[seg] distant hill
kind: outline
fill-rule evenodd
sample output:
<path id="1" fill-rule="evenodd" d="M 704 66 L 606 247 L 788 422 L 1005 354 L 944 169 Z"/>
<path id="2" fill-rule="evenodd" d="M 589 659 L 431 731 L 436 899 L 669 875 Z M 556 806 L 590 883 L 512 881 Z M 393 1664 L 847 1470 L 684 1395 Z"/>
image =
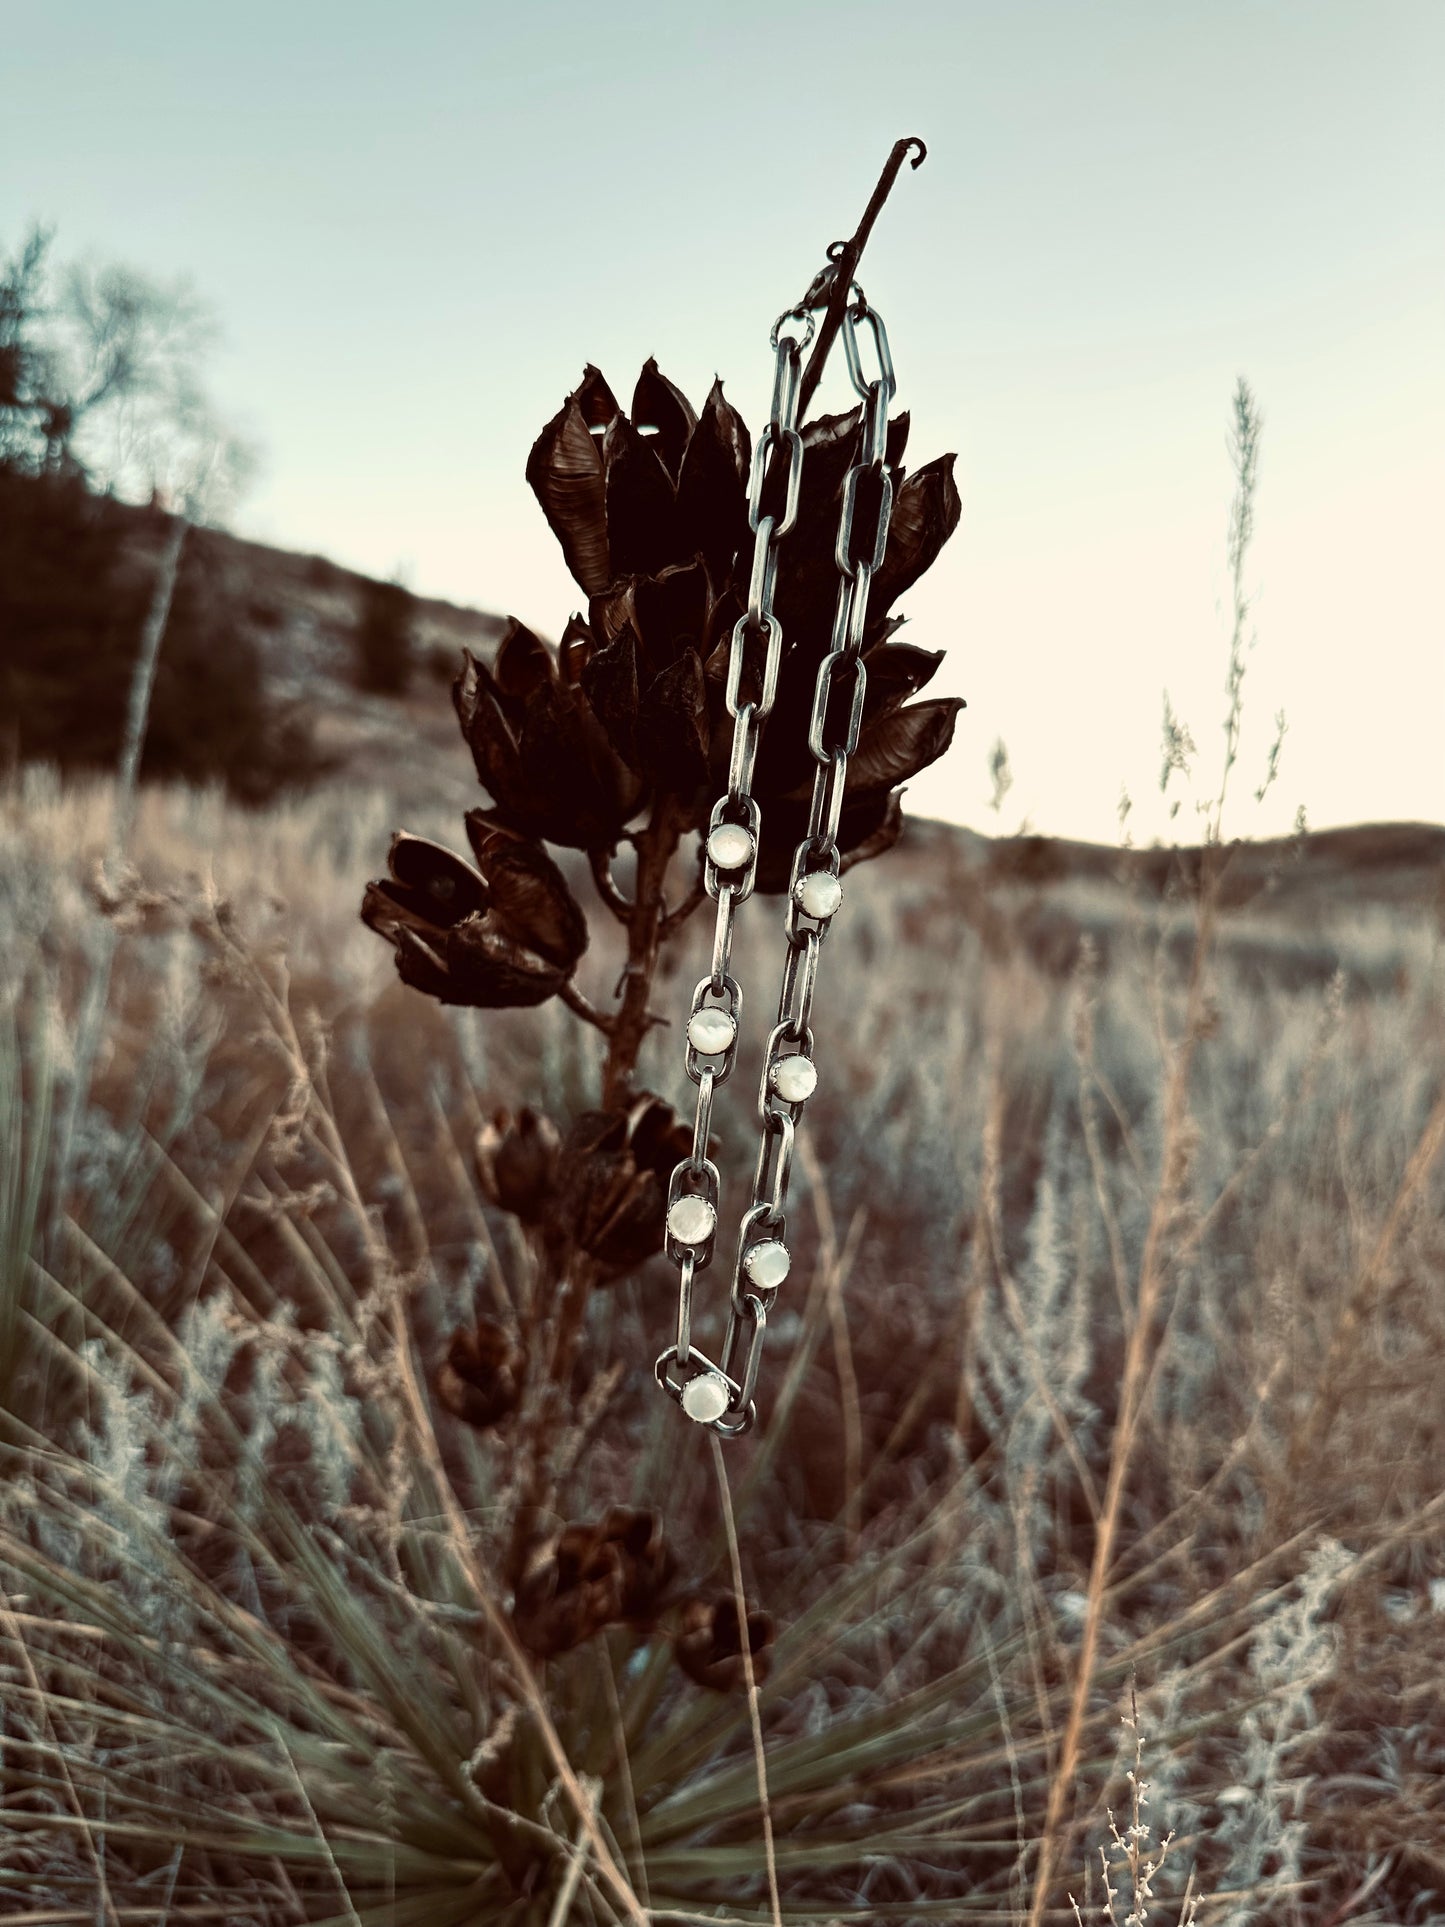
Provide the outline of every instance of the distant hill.
<path id="1" fill-rule="evenodd" d="M 1131 849 L 1039 836 L 988 838 L 961 826 L 912 820 L 903 839 L 920 919 L 915 935 L 924 944 L 954 916 L 973 928 L 989 951 L 999 956 L 1023 951 L 1044 973 L 1062 980 L 1078 966 L 1087 940 L 1105 965 L 1131 931 L 1160 936 L 1181 962 L 1192 950 L 1195 894 L 1203 854 L 1198 847 Z M 1270 980 L 1320 987 L 1345 963 L 1353 979 L 1390 987 L 1400 966 L 1396 939 L 1411 929 L 1422 932 L 1437 954 L 1445 937 L 1445 827 L 1418 823 L 1378 823 L 1331 829 L 1295 837 L 1223 845 L 1220 944 L 1237 968 Z"/>
<path id="2" fill-rule="evenodd" d="M 418 672 L 403 699 L 364 695 L 355 686 L 354 626 L 366 577 L 319 557 L 217 535 L 263 620 L 266 669 L 279 695 L 300 702 L 314 721 L 319 743 L 348 777 L 416 791 L 424 801 L 469 806 L 477 797 L 476 779 L 457 727 L 448 691 L 464 647 L 489 658 L 505 627 L 505 617 L 437 599 L 411 599 Z M 1445 826 L 1386 822 L 1311 832 L 1303 838 L 1268 839 L 1239 845 L 1230 860 L 1223 896 L 1226 905 L 1295 915 L 1310 909 L 1346 910 L 1355 901 L 1418 907 L 1433 903 L 1445 887 Z M 988 837 L 966 827 L 910 818 L 906 844 L 919 855 L 945 844 L 967 871 L 990 889 L 1055 885 L 1068 881 L 1132 889 L 1158 899 L 1198 875 L 1200 853 L 1195 847 L 1129 849 L 1043 835 Z"/>
<path id="3" fill-rule="evenodd" d="M 356 635 L 365 591 L 373 579 L 317 555 L 292 552 L 212 531 L 205 539 L 216 544 L 224 567 L 253 621 L 270 690 L 280 702 L 295 705 L 311 728 L 316 748 L 336 773 L 356 782 L 384 784 L 404 803 L 474 803 L 477 779 L 461 738 L 449 694 L 465 648 L 489 660 L 507 624 L 502 616 L 435 598 L 409 596 L 415 667 L 409 690 L 399 697 L 370 694 L 358 688 Z"/>
<path id="4" fill-rule="evenodd" d="M 1307 832 L 1304 836 L 1225 844 L 1228 859 L 1221 899 L 1226 908 L 1267 907 L 1289 911 L 1326 906 L 1344 912 L 1357 901 L 1414 906 L 1433 902 L 1445 888 L 1445 827 L 1416 822 L 1367 824 Z M 1127 848 L 1038 835 L 991 838 L 957 826 L 929 824 L 927 832 L 955 845 L 989 885 L 1044 886 L 1070 881 L 1129 887 L 1158 898 L 1173 890 L 1186 897 L 1199 872 L 1202 851 L 1196 846 Z"/>

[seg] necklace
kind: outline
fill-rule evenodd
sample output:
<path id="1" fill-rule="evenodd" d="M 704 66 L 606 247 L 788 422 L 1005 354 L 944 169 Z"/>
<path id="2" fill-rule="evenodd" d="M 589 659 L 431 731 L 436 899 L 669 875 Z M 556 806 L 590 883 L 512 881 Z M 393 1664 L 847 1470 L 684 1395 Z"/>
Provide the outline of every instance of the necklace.
<path id="1" fill-rule="evenodd" d="M 713 808 L 705 848 L 705 888 L 717 906 L 710 974 L 694 990 L 686 1032 L 686 1071 L 698 1088 L 692 1149 L 671 1174 L 666 1223 L 666 1254 L 680 1268 L 676 1338 L 655 1361 L 656 1380 L 690 1418 L 728 1438 L 746 1432 L 756 1420 L 755 1391 L 768 1314 L 790 1269 L 785 1213 L 797 1124 L 817 1084 L 811 1016 L 821 945 L 843 900 L 838 833 L 849 759 L 857 748 L 867 684 L 862 650 L 871 578 L 884 559 L 894 486 L 886 458 L 888 411 L 896 386 L 884 324 L 855 281 L 842 313 L 841 330 L 850 377 L 862 401 L 862 456 L 845 478 L 835 550 L 839 582 L 829 650 L 820 663 L 814 686 L 807 743 L 817 764 L 808 827 L 793 855 L 785 916 L 786 955 L 776 1021 L 767 1039 L 757 1104 L 760 1142 L 750 1201 L 741 1220 L 720 1362 L 709 1360 L 691 1338 L 694 1281 L 711 1264 L 719 1222 L 719 1172 L 707 1155 L 714 1095 L 733 1070 L 739 1035 L 743 991 L 730 969 L 735 912 L 754 890 L 761 820 L 751 786 L 761 735 L 776 698 L 784 635 L 773 606 L 780 547 L 797 519 L 804 449 L 798 423 L 803 354 L 815 331 L 810 299 L 781 315 L 771 331 L 775 368 L 770 417 L 753 454 L 748 521 L 755 538 L 748 607 L 731 637 L 725 702 L 734 727 L 727 789 Z M 879 374 L 865 377 L 859 332 L 870 332 Z"/>

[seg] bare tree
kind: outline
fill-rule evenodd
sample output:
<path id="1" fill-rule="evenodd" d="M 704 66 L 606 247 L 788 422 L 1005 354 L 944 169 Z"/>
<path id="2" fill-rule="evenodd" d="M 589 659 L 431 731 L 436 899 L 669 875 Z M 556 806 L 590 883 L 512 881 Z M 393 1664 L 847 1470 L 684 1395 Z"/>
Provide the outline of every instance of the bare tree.
<path id="1" fill-rule="evenodd" d="M 254 462 L 251 450 L 221 424 L 203 383 L 203 367 L 217 341 L 216 321 L 186 280 L 157 284 L 127 267 L 73 265 L 63 277 L 57 332 L 75 372 L 75 389 L 85 397 L 73 440 L 74 450 L 89 473 L 112 492 L 130 500 L 159 498 L 191 520 L 210 522 L 226 512 Z"/>
<path id="2" fill-rule="evenodd" d="M 129 841 L 155 674 L 191 524 L 214 522 L 229 508 L 253 463 L 250 450 L 221 425 L 202 381 L 202 367 L 218 336 L 214 317 L 185 279 L 160 284 L 123 265 L 73 264 L 64 272 L 55 329 L 56 355 L 81 403 L 74 424 L 72 449 L 89 475 L 123 498 L 151 501 L 174 517 L 158 562 L 133 676 L 118 774 L 112 832 L 111 861 L 123 861 Z"/>
<path id="3" fill-rule="evenodd" d="M 46 257 L 51 236 L 37 225 L 14 256 L 0 264 L 0 467 L 27 472 L 40 472 L 51 466 L 71 434 L 71 412 L 60 398 L 60 381 L 44 336 L 47 317 L 45 302 Z"/>
<path id="4" fill-rule="evenodd" d="M 253 451 L 221 423 L 206 391 L 202 371 L 218 337 L 214 317 L 185 279 L 163 284 L 121 264 L 73 264 L 55 272 L 49 259 L 53 234 L 36 226 L 11 261 L 0 261 L 0 463 L 34 472 L 79 471 L 96 487 L 131 501 L 159 500 L 192 520 L 210 521 L 225 513 L 253 466 Z"/>

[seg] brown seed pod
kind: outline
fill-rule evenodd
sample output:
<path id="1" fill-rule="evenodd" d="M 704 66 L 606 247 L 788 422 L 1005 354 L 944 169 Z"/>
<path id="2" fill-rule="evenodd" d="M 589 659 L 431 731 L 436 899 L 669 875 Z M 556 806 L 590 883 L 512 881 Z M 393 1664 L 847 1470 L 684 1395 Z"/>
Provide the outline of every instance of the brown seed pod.
<path id="1" fill-rule="evenodd" d="M 588 944 L 587 923 L 560 870 L 538 842 L 490 821 L 484 811 L 472 811 L 466 820 L 476 866 L 428 839 L 401 832 L 394 837 L 388 858 L 389 876 L 368 883 L 361 910 L 363 920 L 394 946 L 397 970 L 404 981 L 445 1003 L 487 1008 L 534 1006 L 560 992 Z"/>
<path id="2" fill-rule="evenodd" d="M 660 1515 L 650 1510 L 614 1506 L 604 1516 L 598 1529 L 605 1539 L 618 1547 L 623 1571 L 623 1597 L 620 1617 L 630 1621 L 651 1622 L 676 1569 L 676 1560 L 664 1538 Z"/>
<path id="3" fill-rule="evenodd" d="M 573 1648 L 610 1623 L 652 1620 L 676 1565 L 664 1541 L 660 1518 L 650 1511 L 613 1507 L 597 1522 L 573 1523 L 533 1547 L 516 1592 L 512 1616 L 520 1641 L 531 1653 L 544 1658 Z"/>
<path id="4" fill-rule="evenodd" d="M 451 1414 L 480 1429 L 495 1426 L 518 1406 L 526 1368 L 526 1354 L 514 1336 L 495 1320 L 481 1319 L 475 1326 L 462 1328 L 454 1334 L 436 1374 L 435 1384 L 439 1400 Z"/>
<path id="5" fill-rule="evenodd" d="M 483 1193 L 490 1202 L 530 1225 L 539 1221 L 554 1191 L 561 1140 L 555 1125 L 547 1116 L 525 1105 L 515 1114 L 500 1109 L 479 1133 L 475 1145 L 476 1168 Z"/>
<path id="6" fill-rule="evenodd" d="M 552 1214 L 557 1235 L 594 1259 L 612 1277 L 632 1271 L 663 1248 L 667 1189 L 674 1165 L 691 1149 L 692 1129 L 660 1097 L 642 1092 L 628 1110 L 586 1112 L 576 1120 L 562 1148 L 558 1173 L 558 1191 Z"/>
<path id="7" fill-rule="evenodd" d="M 749 602 L 753 552 L 747 508 L 752 440 L 716 382 L 699 412 L 649 360 L 626 412 L 593 366 L 534 443 L 525 474 L 589 603 L 555 648 L 512 618 L 490 664 L 468 655 L 452 690 L 459 723 L 490 805 L 467 816 L 474 866 L 426 839 L 401 836 L 391 850 L 390 875 L 368 885 L 362 917 L 393 946 L 402 981 L 443 1002 L 485 1008 L 534 1006 L 564 992 L 588 941 L 585 916 L 543 843 L 606 855 L 648 804 L 667 794 L 681 823 L 700 830 L 728 774 L 734 732 L 726 698 L 732 635 Z M 836 834 L 843 869 L 886 852 L 902 832 L 901 787 L 948 749 L 962 698 L 912 701 L 936 673 L 942 654 L 892 640 L 902 620 L 890 610 L 932 564 L 958 524 L 961 506 L 949 455 L 906 471 L 907 415 L 889 422 L 886 453 L 894 501 L 883 560 L 872 577 L 861 658 L 866 680 L 846 799 Z M 815 769 L 807 744 L 818 666 L 831 643 L 838 579 L 835 548 L 846 478 L 864 461 L 862 410 L 808 422 L 797 515 L 774 609 L 787 638 L 772 724 L 760 748 L 752 789 L 764 822 L 755 887 L 774 894 L 789 888 L 793 850 L 807 830 Z M 621 1173 L 607 1237 L 621 1271 L 638 1262 L 645 1222 L 660 1221 L 661 1201 L 644 1178 L 630 1197 Z M 825 734 L 835 736 L 852 687 L 839 680 Z"/>
<path id="8" fill-rule="evenodd" d="M 625 1586 L 620 1548 L 601 1537 L 593 1525 L 570 1525 L 534 1550 L 516 1591 L 512 1617 L 520 1641 L 532 1654 L 544 1658 L 570 1649 L 588 1639 L 603 1626 L 620 1618 Z"/>
<path id="9" fill-rule="evenodd" d="M 698 1596 L 685 1602 L 674 1647 L 679 1664 L 696 1683 L 723 1692 L 746 1689 L 746 1674 L 737 1602 L 730 1593 L 709 1601 Z M 775 1637 L 774 1621 L 764 1610 L 748 1610 L 744 1623 L 754 1680 L 759 1684 L 766 1678 L 770 1664 L 769 1650 Z"/>

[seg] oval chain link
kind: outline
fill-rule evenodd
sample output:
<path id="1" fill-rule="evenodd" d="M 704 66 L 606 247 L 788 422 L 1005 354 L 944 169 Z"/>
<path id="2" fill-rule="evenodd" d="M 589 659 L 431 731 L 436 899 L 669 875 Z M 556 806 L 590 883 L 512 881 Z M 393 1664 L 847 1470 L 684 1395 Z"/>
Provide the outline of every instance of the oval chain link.
<path id="1" fill-rule="evenodd" d="M 788 1268 L 785 1211 L 798 1122 L 816 1083 L 811 1022 L 820 948 L 841 902 L 839 833 L 849 759 L 857 749 L 867 689 L 862 656 L 870 583 L 885 554 L 894 492 L 885 449 L 895 376 L 882 319 L 857 289 L 841 326 L 849 373 L 863 403 L 862 459 L 845 476 L 835 550 L 839 585 L 830 645 L 817 670 L 807 737 L 817 767 L 806 833 L 792 858 L 785 925 L 787 949 L 776 1021 L 766 1047 L 756 1109 L 761 1134 L 750 1202 L 741 1219 L 721 1360 L 715 1365 L 691 1340 L 693 1283 L 713 1258 L 719 1215 L 719 1177 L 707 1154 L 714 1094 L 735 1067 L 743 993 L 730 967 L 735 912 L 755 888 L 761 818 L 751 787 L 761 733 L 776 699 L 784 636 L 773 608 L 779 546 L 796 524 L 804 450 L 797 418 L 803 349 L 812 336 L 812 315 L 789 313 L 775 324 L 771 338 L 776 357 L 770 418 L 754 452 L 748 499 L 749 524 L 755 539 L 748 608 L 732 632 L 725 701 L 735 726 L 727 791 L 713 808 L 704 853 L 704 886 L 717 907 L 710 974 L 694 990 L 687 1030 L 686 1069 L 698 1092 L 692 1151 L 674 1170 L 669 1190 L 666 1250 L 680 1271 L 677 1337 L 654 1364 L 656 1381 L 691 1417 L 729 1438 L 747 1431 L 756 1420 L 755 1390 L 768 1315 Z M 858 338 L 860 323 L 871 333 L 879 374 L 867 379 Z M 801 340 L 781 331 L 790 320 L 807 328 Z M 840 733 L 835 713 L 846 701 L 847 713 Z"/>

